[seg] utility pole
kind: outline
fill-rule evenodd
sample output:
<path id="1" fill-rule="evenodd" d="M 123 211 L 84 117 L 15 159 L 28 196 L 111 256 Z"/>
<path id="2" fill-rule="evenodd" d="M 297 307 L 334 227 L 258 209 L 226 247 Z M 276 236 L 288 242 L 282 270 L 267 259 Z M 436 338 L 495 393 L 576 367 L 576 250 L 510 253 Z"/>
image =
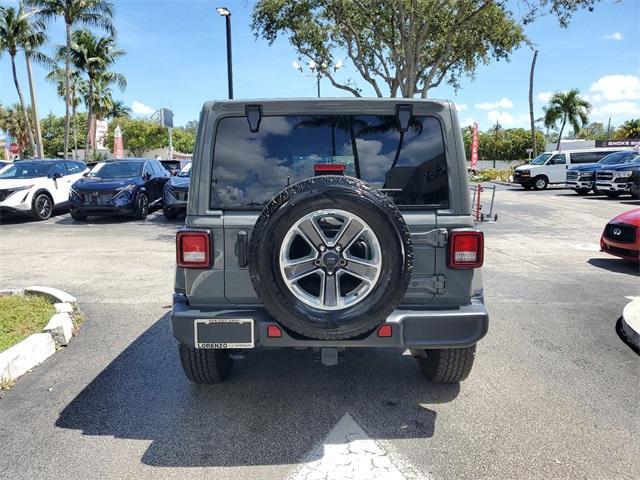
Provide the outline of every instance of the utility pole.
<path id="1" fill-rule="evenodd" d="M 232 62 L 232 55 L 231 32 L 231 22 L 230 24 L 231 13 L 228 8 L 224 7 L 219 7 L 216 10 L 221 16 L 225 17 L 226 33 L 227 66 L 228 80 L 228 98 L 233 100 L 233 85 Z"/>
<path id="2" fill-rule="evenodd" d="M 532 154 L 534 158 L 537 156 L 536 131 L 535 127 L 534 114 L 533 94 L 534 76 L 535 67 L 538 53 L 538 50 L 534 50 L 534 52 L 530 72 L 529 99 L 530 117 L 531 132 Z"/>
<path id="3" fill-rule="evenodd" d="M 611 121 L 611 117 L 609 117 L 608 122 L 606 138 L 607 141 L 609 141 L 610 137 Z"/>

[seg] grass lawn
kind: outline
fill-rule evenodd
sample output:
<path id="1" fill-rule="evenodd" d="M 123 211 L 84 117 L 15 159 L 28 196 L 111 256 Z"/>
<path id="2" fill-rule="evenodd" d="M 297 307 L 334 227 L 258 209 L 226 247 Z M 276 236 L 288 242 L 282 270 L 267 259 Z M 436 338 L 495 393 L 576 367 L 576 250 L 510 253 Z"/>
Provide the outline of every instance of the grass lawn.
<path id="1" fill-rule="evenodd" d="M 11 295 L 9 296 L 0 297 L 0 352 L 1 352 L 32 334 L 41 332 L 48 321 L 55 312 L 53 304 L 43 297 L 36 295 Z"/>

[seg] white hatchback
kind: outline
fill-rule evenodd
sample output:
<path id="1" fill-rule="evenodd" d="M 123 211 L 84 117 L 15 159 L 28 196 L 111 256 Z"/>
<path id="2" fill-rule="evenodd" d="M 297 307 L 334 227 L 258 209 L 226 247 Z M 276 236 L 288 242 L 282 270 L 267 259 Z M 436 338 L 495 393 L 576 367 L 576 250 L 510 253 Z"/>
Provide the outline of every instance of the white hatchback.
<path id="1" fill-rule="evenodd" d="M 20 213 L 29 214 L 36 220 L 47 220 L 56 208 L 66 206 L 71 185 L 82 176 L 87 169 L 86 165 L 82 162 L 69 160 L 22 160 L 0 169 L 0 213 Z"/>

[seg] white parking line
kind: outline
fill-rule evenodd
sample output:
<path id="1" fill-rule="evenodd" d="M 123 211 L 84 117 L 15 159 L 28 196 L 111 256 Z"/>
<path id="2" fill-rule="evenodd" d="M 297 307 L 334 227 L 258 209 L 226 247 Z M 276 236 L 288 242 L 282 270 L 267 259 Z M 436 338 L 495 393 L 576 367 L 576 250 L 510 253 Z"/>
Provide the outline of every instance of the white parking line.
<path id="1" fill-rule="evenodd" d="M 573 245 L 573 248 L 577 250 L 588 251 L 592 251 L 599 252 L 600 250 L 600 245 L 598 244 L 588 243 L 586 244 L 579 244 Z"/>
<path id="2" fill-rule="evenodd" d="M 391 459 L 388 453 L 366 434 L 347 412 L 331 431 L 320 445 L 311 452 L 305 461 L 288 479 L 293 480 L 402 480 L 422 478 L 418 476 L 406 466 L 399 467 L 400 462 Z"/>

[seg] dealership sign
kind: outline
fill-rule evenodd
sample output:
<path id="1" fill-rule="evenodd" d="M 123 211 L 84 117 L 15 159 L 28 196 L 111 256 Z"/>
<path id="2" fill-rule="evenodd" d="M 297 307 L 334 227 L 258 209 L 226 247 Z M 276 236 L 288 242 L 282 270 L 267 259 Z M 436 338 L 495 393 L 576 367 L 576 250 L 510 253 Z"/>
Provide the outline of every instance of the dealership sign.
<path id="1" fill-rule="evenodd" d="M 622 140 L 595 140 L 595 147 L 632 147 L 640 144 L 640 139 L 626 139 Z"/>

